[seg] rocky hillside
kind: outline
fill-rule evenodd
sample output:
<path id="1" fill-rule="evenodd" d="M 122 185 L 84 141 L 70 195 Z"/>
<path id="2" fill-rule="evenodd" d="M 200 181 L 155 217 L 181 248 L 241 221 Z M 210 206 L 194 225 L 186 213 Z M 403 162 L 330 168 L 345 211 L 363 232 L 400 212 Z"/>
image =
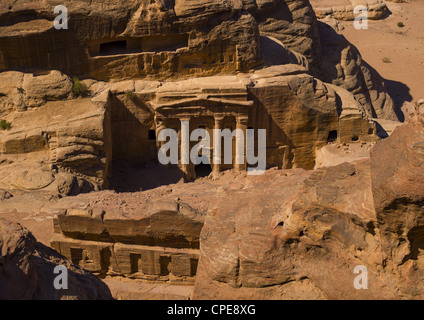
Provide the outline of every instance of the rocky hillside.
<path id="1" fill-rule="evenodd" d="M 127 1 L 79 0 L 1 0 L 0 15 L 0 299 L 108 299 L 112 297 L 230 299 L 423 299 L 422 275 L 424 176 L 424 103 L 416 106 L 405 125 L 399 122 L 398 113 L 381 75 L 363 60 L 359 51 L 339 32 L 337 19 L 352 20 L 352 9 L 357 4 L 365 4 L 375 20 L 390 14 L 383 1 L 329 0 L 321 1 L 295 0 L 131 0 Z M 188 164 L 160 165 L 157 154 L 163 143 L 159 138 L 163 129 L 175 129 L 179 147 L 183 145 L 182 121 L 190 121 L 189 129 L 266 130 L 266 173 L 258 176 L 247 175 L 247 164 L 231 163 Z M 65 264 L 70 271 L 70 290 L 64 293 L 52 289 L 53 267 Z M 68 29 L 54 29 L 55 6 L 66 5 L 69 14 Z M 357 290 L 353 285 L 358 265 L 369 270 L 369 290 Z M 23 225 L 33 232 L 42 245 Z"/>

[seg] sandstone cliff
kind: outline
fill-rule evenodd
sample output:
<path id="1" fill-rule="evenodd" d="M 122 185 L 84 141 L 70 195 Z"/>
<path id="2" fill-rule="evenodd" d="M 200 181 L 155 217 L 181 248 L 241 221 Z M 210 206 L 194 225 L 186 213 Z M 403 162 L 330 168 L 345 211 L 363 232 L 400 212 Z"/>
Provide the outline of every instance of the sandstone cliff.
<path id="1" fill-rule="evenodd" d="M 159 79 L 188 77 L 245 71 L 271 63 L 284 64 L 283 54 L 278 60 L 269 61 L 268 51 L 284 51 L 291 50 L 303 56 L 309 61 L 311 73 L 321 79 L 344 87 L 356 96 L 368 115 L 395 119 L 392 102 L 386 93 L 381 79 L 361 60 L 359 55 L 346 40 L 334 40 L 339 36 L 323 31 L 308 0 L 214 1 L 131 1 L 125 5 L 115 2 L 93 1 L 87 6 L 83 1 L 50 1 L 28 3 L 20 1 L 5 1 L 0 8 L 0 70 L 56 69 L 68 74 L 101 80 L 148 77 Z M 53 26 L 54 15 L 53 10 L 56 5 L 66 5 L 70 16 L 68 30 L 56 30 Z M 267 46 L 270 37 L 275 39 L 287 49 L 276 43 Z"/>

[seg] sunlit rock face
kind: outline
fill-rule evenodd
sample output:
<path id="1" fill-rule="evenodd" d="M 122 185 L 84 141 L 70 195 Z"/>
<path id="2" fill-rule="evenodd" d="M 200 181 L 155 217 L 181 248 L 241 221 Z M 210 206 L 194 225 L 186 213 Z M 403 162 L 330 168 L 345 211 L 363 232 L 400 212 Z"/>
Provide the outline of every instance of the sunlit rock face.
<path id="1" fill-rule="evenodd" d="M 24 70 L 56 69 L 68 74 L 102 80 L 149 77 L 159 79 L 189 77 L 248 71 L 259 66 L 291 63 L 287 58 L 288 49 L 300 55 L 297 63 L 307 66 L 311 73 L 322 80 L 342 87 L 353 93 L 363 106 L 367 115 L 396 120 L 392 101 L 386 93 L 382 80 L 362 59 L 354 47 L 332 29 L 328 32 L 317 19 L 308 0 L 274 0 L 270 1 L 240 0 L 215 1 L 157 0 L 128 1 L 124 4 L 111 1 L 57 1 L 53 0 L 28 2 L 6 0 L 0 6 L 0 70 Z M 68 11 L 68 29 L 55 30 L 53 21 L 59 15 L 54 13 L 54 8 L 59 5 L 65 5 Z"/>
<path id="2" fill-rule="evenodd" d="M 419 116 L 395 132 L 389 140 L 380 143 L 375 118 L 397 120 L 393 104 L 378 73 L 362 60 L 359 51 L 331 26 L 319 21 L 307 0 L 132 0 L 126 2 L 93 0 L 3 0 L 0 5 L 0 120 L 6 121 L 0 133 L 0 202 L 26 194 L 40 193 L 66 200 L 77 198 L 77 202 L 53 218 L 54 235 L 50 244 L 73 262 L 101 276 L 119 276 L 163 283 L 195 284 L 195 298 L 245 299 L 328 298 L 332 299 L 422 297 L 419 282 L 423 260 L 422 181 L 423 125 Z M 233 162 L 205 164 L 207 175 L 191 184 L 182 183 L 200 178 L 199 167 L 180 161 L 171 166 L 159 165 L 160 133 L 165 129 L 175 129 L 179 148 L 182 144 L 181 128 L 184 121 L 190 121 L 189 129 L 204 129 L 211 134 L 215 129 L 266 130 L 266 170 L 262 176 L 247 176 L 247 165 Z M 316 168 L 316 155 L 328 146 L 348 151 L 352 144 L 367 150 L 367 157 L 358 161 L 347 155 L 337 166 Z M 364 292 L 353 288 L 353 270 L 360 264 L 370 269 L 370 289 Z M 68 29 L 56 29 L 54 8 L 59 5 L 68 7 Z M 0 224 L 0 229 L 13 228 L 25 234 L 22 238 L 30 249 L 37 246 L 19 227 Z M 191 148 L 198 141 L 188 141 Z M 124 197 L 133 198 L 127 205 Z"/>
<path id="3" fill-rule="evenodd" d="M 88 4 L 84 1 L 61 1 L 33 2 L 27 4 L 23 1 L 3 5 L 1 11 L 1 25 L 2 47 L 1 70 L 20 67 L 58 69 L 70 74 L 92 77 L 103 80 L 130 77 L 142 77 L 146 76 L 163 77 L 199 74 L 210 74 L 240 70 L 247 70 L 261 62 L 258 24 L 242 3 L 227 1 L 158 1 L 142 0 L 123 3 L 114 1 L 94 1 Z M 53 25 L 55 15 L 53 11 L 56 5 L 63 5 L 68 8 L 69 22 L 67 30 L 56 30 Z"/>
<path id="4" fill-rule="evenodd" d="M 200 239 L 202 244 L 194 298 L 206 299 L 419 299 L 423 297 L 422 277 L 424 232 L 423 211 L 423 118 L 415 115 L 408 123 L 396 129 L 390 138 L 376 144 L 371 153 L 371 158 L 309 172 L 292 170 L 290 174 L 274 174 L 272 181 L 265 176 L 252 180 L 248 187 L 231 192 L 231 202 L 217 197 L 211 206 Z M 359 290 L 355 287 L 356 269 L 360 265 L 368 269 L 368 290 Z"/>
<path id="5" fill-rule="evenodd" d="M 131 1 L 125 5 L 114 2 L 57 1 L 3 2 L 0 8 L 0 72 L 0 115 L 13 124 L 11 129 L 0 132 L 1 169 L 13 174 L 0 181 L 1 188 L 11 188 L 59 190 L 60 194 L 72 194 L 109 187 L 109 182 L 120 160 L 141 166 L 156 160 L 158 142 L 147 137 L 158 135 L 161 129 L 179 127 L 181 117 L 188 112 L 194 122 L 211 130 L 215 128 L 215 118 L 226 117 L 226 126 L 234 129 L 241 118 L 245 119 L 245 128 L 267 129 L 267 167 L 312 169 L 315 164 L 315 153 L 330 140 L 371 142 L 377 139 L 375 126 L 370 119 L 374 117 L 394 118 L 393 105 L 378 75 L 363 63 L 359 54 L 346 40 L 329 26 L 318 22 L 308 1 Z M 55 29 L 53 22 L 57 15 L 53 10 L 59 4 L 68 8 L 68 29 Z M 76 100 L 72 81 L 77 75 L 88 89 L 87 96 Z M 39 168 L 28 180 L 22 165 L 28 162 L 29 167 Z M 185 168 L 184 175 L 194 179 L 194 168 Z M 37 108 L 36 116 L 23 112 Z M 19 172 L 18 184 L 10 184 L 15 180 L 15 172 Z M 16 154 L 26 155 L 17 160 Z M 165 112 L 172 107 L 176 112 Z M 67 105 L 73 105 L 71 113 Z"/>
<path id="6" fill-rule="evenodd" d="M 0 8 L 0 37 L 1 41 L 0 70 L 18 68 L 44 68 L 61 70 L 69 74 L 93 77 L 104 80 L 115 78 L 148 76 L 163 77 L 189 75 L 212 74 L 247 70 L 262 63 L 260 37 L 271 36 L 281 41 L 289 47 L 312 60 L 317 56 L 318 35 L 314 13 L 307 1 L 255 1 L 251 0 L 203 1 L 190 1 L 184 0 L 168 1 L 132 0 L 124 4 L 111 1 L 93 1 L 88 4 L 84 1 L 47 1 L 27 2 L 23 1 L 5 1 Z M 58 5 L 67 6 L 69 16 L 68 29 L 56 30 L 53 25 L 54 9 Z"/>

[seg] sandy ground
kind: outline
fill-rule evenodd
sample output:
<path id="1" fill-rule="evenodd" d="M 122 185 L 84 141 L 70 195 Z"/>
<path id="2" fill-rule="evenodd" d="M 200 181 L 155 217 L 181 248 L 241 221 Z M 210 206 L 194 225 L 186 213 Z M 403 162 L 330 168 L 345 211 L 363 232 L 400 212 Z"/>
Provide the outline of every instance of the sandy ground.
<path id="1" fill-rule="evenodd" d="M 424 27 L 423 19 L 424 15 L 424 0 L 412 0 L 412 2 L 406 3 L 399 3 L 385 2 L 392 13 L 383 20 L 369 20 L 368 30 L 356 30 L 352 21 L 344 21 L 339 24 L 345 28 L 341 32 L 347 39 L 359 49 L 364 60 L 379 72 L 384 79 L 389 92 L 393 99 L 399 102 L 408 101 L 417 101 L 424 98 Z M 404 27 L 399 27 L 398 22 L 403 22 Z"/>
<path id="2" fill-rule="evenodd" d="M 116 277 L 109 277 L 103 280 L 108 286 L 112 293 L 115 299 L 122 300 L 141 300 L 139 299 L 148 300 L 191 300 L 193 294 L 194 286 L 188 285 L 176 285 L 152 283 L 148 283 L 132 279 Z"/>
<path id="3" fill-rule="evenodd" d="M 316 152 L 316 160 L 315 169 L 326 167 L 336 166 L 343 163 L 348 162 L 353 162 L 358 160 L 365 159 L 370 157 L 370 151 L 374 144 L 368 143 L 358 143 L 346 144 L 342 145 L 337 143 L 332 143 L 334 144 L 329 144 Z"/>

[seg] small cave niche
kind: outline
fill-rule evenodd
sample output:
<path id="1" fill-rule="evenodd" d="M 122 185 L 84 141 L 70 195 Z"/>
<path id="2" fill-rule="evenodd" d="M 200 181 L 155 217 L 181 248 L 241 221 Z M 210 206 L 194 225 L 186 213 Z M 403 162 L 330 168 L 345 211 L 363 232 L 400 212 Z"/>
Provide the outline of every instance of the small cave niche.
<path id="1" fill-rule="evenodd" d="M 131 273 L 135 273 L 143 271 L 142 270 L 142 258 L 141 254 L 135 254 L 131 253 L 130 255 L 130 259 Z"/>
<path id="2" fill-rule="evenodd" d="M 197 272 L 198 264 L 198 259 L 191 258 L 190 261 L 191 276 L 193 277 L 196 276 Z"/>
<path id="3" fill-rule="evenodd" d="M 100 52 L 99 50 L 100 55 L 110 55 L 126 53 L 127 49 L 127 41 L 125 40 L 119 40 L 121 41 L 116 41 L 104 43 L 100 44 Z"/>
<path id="4" fill-rule="evenodd" d="M 419 260 L 424 259 L 424 226 L 417 226 L 419 227 L 415 227 L 410 230 L 407 236 L 410 243 L 410 253 L 404 258 L 403 263 L 407 261 L 408 260 Z"/>
<path id="5" fill-rule="evenodd" d="M 111 262 L 112 253 L 110 249 L 109 248 L 105 248 L 100 251 L 100 258 L 101 268 L 103 272 L 107 273 L 107 272 L 109 269 Z"/>
<path id="6" fill-rule="evenodd" d="M 369 223 L 368 221 L 367 228 L 367 232 L 369 233 L 373 236 L 377 235 L 376 234 L 375 228 L 376 230 L 376 228 L 373 222 L 371 220 Z"/>
<path id="7" fill-rule="evenodd" d="M 149 130 L 148 133 L 148 140 L 152 141 L 156 141 L 156 130 Z"/>
<path id="8" fill-rule="evenodd" d="M 198 178 L 208 177 L 212 172 L 212 169 L 210 164 L 203 164 L 203 163 L 195 166 L 195 171 L 197 179 Z"/>
<path id="9" fill-rule="evenodd" d="M 337 130 L 333 130 L 331 131 L 330 131 L 327 139 L 327 143 L 332 143 L 337 141 L 338 137 L 338 132 Z"/>
<path id="10" fill-rule="evenodd" d="M 189 39 L 189 34 L 171 34 L 169 35 L 156 35 L 137 37 L 130 37 L 122 39 L 113 39 L 93 40 L 88 43 L 88 50 L 91 57 L 100 56 L 120 55 L 125 54 L 146 53 L 175 52 L 179 49 L 188 47 Z M 160 60 L 157 61 L 160 67 Z"/>
<path id="11" fill-rule="evenodd" d="M 161 256 L 159 260 L 160 264 L 160 275 L 162 276 L 166 276 L 170 274 L 171 264 L 171 258 L 168 256 Z"/>
<path id="12" fill-rule="evenodd" d="M 359 137 L 357 136 L 353 136 L 351 140 L 353 141 L 351 142 L 358 142 L 359 141 Z"/>
<path id="13" fill-rule="evenodd" d="M 71 259 L 72 263 L 76 265 L 80 265 L 81 261 L 83 261 L 83 249 L 79 248 L 71 248 L 70 251 L 71 255 Z"/>

